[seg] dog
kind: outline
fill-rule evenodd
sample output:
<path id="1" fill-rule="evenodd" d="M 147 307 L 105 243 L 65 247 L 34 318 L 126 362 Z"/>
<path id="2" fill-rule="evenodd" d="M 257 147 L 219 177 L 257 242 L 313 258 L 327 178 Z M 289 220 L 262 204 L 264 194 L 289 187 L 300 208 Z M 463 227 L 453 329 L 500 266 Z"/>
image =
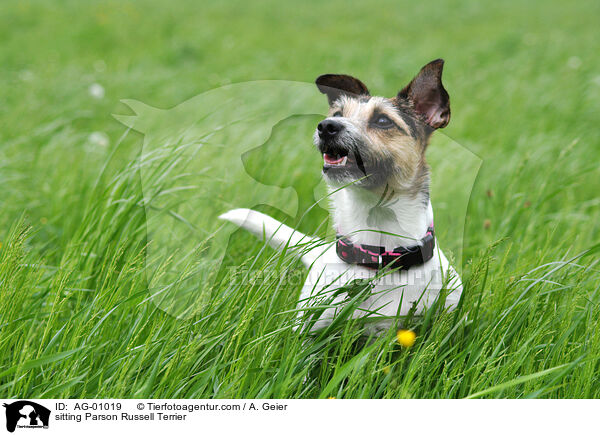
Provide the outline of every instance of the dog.
<path id="1" fill-rule="evenodd" d="M 330 192 L 330 205 L 337 238 L 332 244 L 304 235 L 266 215 L 249 209 L 234 209 L 219 217 L 231 222 L 266 240 L 273 248 L 294 250 L 309 271 L 297 307 L 300 315 L 314 311 L 318 317 L 311 322 L 310 330 L 316 331 L 329 326 L 351 300 L 350 290 L 356 282 L 369 282 L 368 292 L 352 315 L 355 319 L 368 317 L 367 332 L 378 335 L 386 332 L 398 318 L 411 314 L 418 315 L 439 300 L 448 311 L 457 307 L 463 289 L 461 279 L 440 249 L 434 234 L 433 211 L 430 199 L 430 169 L 424 156 L 432 133 L 437 129 L 445 127 L 450 121 L 450 98 L 442 83 L 443 59 L 438 59 L 429 63 L 393 98 L 371 96 L 367 87 L 358 79 L 347 75 L 329 74 L 319 76 L 315 81 L 319 91 L 327 96 L 329 111 L 327 118 L 319 123 L 314 134 L 314 144 L 323 157 L 322 171 Z M 319 305 L 327 308 L 314 310 Z"/>

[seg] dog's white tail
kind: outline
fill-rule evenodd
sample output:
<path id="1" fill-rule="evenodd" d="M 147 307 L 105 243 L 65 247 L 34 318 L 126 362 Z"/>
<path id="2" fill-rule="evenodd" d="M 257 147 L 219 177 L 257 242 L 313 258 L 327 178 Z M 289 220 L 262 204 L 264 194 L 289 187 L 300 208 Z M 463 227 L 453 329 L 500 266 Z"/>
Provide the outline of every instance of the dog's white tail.
<path id="1" fill-rule="evenodd" d="M 296 248 L 293 252 L 297 254 L 305 266 L 310 267 L 311 265 L 322 252 L 322 249 L 315 249 L 314 243 L 316 239 L 305 235 L 260 212 L 243 208 L 231 210 L 219 216 L 219 219 L 226 220 L 235 224 L 247 230 L 262 240 L 266 240 L 269 245 L 275 249 L 280 251 L 286 247 L 292 248 Z"/>

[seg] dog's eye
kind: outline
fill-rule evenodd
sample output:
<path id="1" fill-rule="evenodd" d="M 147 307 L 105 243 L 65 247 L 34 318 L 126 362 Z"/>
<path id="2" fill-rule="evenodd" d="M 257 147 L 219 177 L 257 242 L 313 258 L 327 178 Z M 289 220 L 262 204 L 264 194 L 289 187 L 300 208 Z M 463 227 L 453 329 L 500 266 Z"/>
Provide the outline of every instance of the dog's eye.
<path id="1" fill-rule="evenodd" d="M 335 117 L 340 117 L 342 116 L 342 112 L 340 111 L 335 112 L 332 116 Z"/>
<path id="2" fill-rule="evenodd" d="M 375 116 L 372 123 L 377 127 L 380 128 L 389 128 L 393 126 L 393 122 L 390 119 L 390 118 L 385 115 L 381 114 Z"/>

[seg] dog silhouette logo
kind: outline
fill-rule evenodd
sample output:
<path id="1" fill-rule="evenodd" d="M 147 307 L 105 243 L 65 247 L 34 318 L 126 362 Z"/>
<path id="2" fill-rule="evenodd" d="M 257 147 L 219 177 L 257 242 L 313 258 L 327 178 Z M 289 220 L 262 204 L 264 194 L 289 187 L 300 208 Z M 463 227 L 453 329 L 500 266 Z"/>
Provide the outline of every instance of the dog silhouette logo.
<path id="1" fill-rule="evenodd" d="M 50 415 L 51 411 L 43 406 L 31 401 L 24 400 L 20 401 L 17 401 L 10 404 L 2 404 L 6 409 L 6 427 L 9 432 L 14 432 L 16 428 L 48 428 Z"/>

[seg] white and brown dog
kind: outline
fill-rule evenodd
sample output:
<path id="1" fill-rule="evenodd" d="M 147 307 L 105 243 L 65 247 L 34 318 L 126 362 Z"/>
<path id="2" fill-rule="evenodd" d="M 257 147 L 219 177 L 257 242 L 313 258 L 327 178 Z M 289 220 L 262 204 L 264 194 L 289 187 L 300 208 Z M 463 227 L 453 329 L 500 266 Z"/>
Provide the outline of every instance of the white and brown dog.
<path id="1" fill-rule="evenodd" d="M 296 247 L 301 260 L 310 269 L 297 308 L 319 313 L 311 329 L 320 329 L 330 324 L 344 307 L 349 295 L 342 290 L 358 280 L 370 280 L 369 292 L 354 312 L 353 317 L 368 317 L 369 332 L 380 333 L 388 329 L 394 320 L 411 312 L 417 315 L 440 298 L 446 308 L 453 309 L 458 303 L 462 290 L 461 280 L 437 245 L 433 228 L 433 212 L 429 196 L 429 168 L 425 159 L 425 152 L 432 132 L 447 125 L 450 118 L 449 97 L 441 82 L 443 60 L 439 59 L 424 66 L 416 77 L 393 98 L 371 96 L 366 86 L 358 79 L 345 75 L 323 75 L 316 79 L 317 88 L 328 97 L 330 115 L 318 125 L 313 141 L 324 158 L 323 173 L 329 187 L 333 219 L 338 236 L 334 243 L 326 243 L 304 235 L 259 212 L 246 209 L 236 209 L 219 216 L 246 229 L 278 249 Z M 328 308 L 318 311 L 313 307 L 325 304 Z"/>

